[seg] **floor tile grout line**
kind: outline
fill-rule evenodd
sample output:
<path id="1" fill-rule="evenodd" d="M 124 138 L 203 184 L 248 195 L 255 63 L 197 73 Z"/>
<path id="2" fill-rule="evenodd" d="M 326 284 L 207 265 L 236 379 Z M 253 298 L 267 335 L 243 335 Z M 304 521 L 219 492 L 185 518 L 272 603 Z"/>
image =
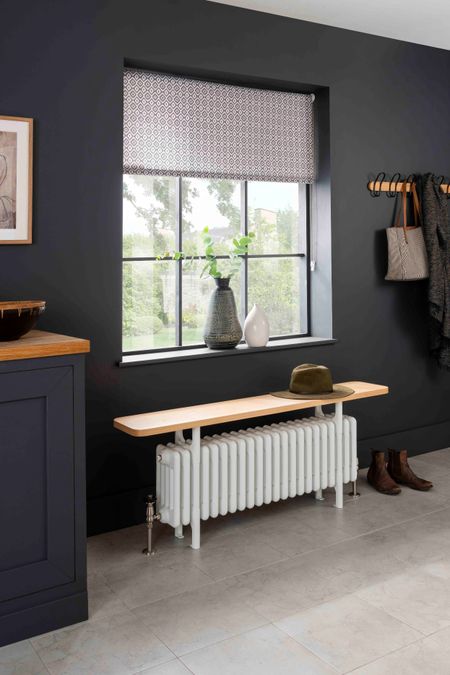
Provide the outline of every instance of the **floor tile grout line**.
<path id="1" fill-rule="evenodd" d="M 180 660 L 184 657 L 186 657 L 195 652 L 212 647 L 216 645 L 256 630 L 272 625 L 272 622 L 258 613 L 255 609 L 254 611 L 264 622 L 260 625 L 254 626 L 241 631 L 236 632 L 231 634 L 226 637 L 220 639 L 198 647 L 195 647 L 186 652 L 182 654 L 176 655 L 175 653 L 176 658 Z"/>
<path id="2" fill-rule="evenodd" d="M 154 632 L 150 627 L 144 626 L 150 631 L 152 635 L 164 645 L 176 659 L 178 658 L 176 654 L 173 651 L 166 643 L 164 640 L 154 633 Z M 169 661 L 167 661 L 159 665 L 164 665 L 164 663 L 168 663 L 172 660 L 170 658 Z"/>
<path id="3" fill-rule="evenodd" d="M 389 529 L 399 525 L 423 518 L 435 513 L 446 510 L 449 507 L 443 507 L 418 516 L 399 521 L 395 523 L 361 533 L 357 535 L 345 537 L 339 541 L 324 545 L 307 551 L 303 553 L 288 556 L 288 559 L 292 559 L 299 558 L 320 550 L 325 550 L 337 545 L 364 537 L 374 533 Z M 270 563 L 265 566 L 268 567 L 275 563 Z M 232 576 L 238 576 L 237 574 Z"/>
<path id="4" fill-rule="evenodd" d="M 143 668 L 142 670 L 136 671 L 132 674 L 135 675 L 142 675 L 142 673 L 148 672 L 149 674 L 150 675 L 153 670 L 155 671 L 162 666 L 164 666 L 170 663 L 173 663 L 174 661 L 182 663 L 182 665 L 187 669 L 189 673 L 193 673 L 193 675 L 195 675 L 192 670 L 188 668 L 185 664 L 181 662 L 179 658 L 175 656 L 175 659 L 171 659 L 168 661 L 161 663 L 157 665 L 148 667 L 148 666 Z"/>
<path id="5" fill-rule="evenodd" d="M 357 596 L 357 592 L 346 594 L 349 595 L 356 595 L 358 599 L 374 608 L 386 613 L 400 623 L 416 632 L 421 633 L 421 635 L 400 647 L 388 651 L 376 659 L 367 662 L 361 663 L 356 666 L 350 671 L 345 671 L 344 675 L 366 666 L 386 656 L 418 642 L 426 637 L 421 631 L 411 626 L 402 620 L 392 616 L 387 610 L 377 607 L 364 598 Z M 295 637 L 293 636 L 289 636 L 302 646 L 310 651 L 328 665 L 334 667 L 332 663 L 323 658 L 312 649 L 308 647 Z M 278 627 L 284 632 L 289 635 L 282 627 Z M 315 607 L 318 607 L 322 604 L 327 604 L 325 603 L 320 603 Z M 302 612 L 297 612 L 290 616 L 293 616 Z M 341 597 L 346 597 L 345 595 Z"/>
<path id="6" fill-rule="evenodd" d="M 426 513 L 388 525 L 365 532 L 358 535 L 346 537 L 336 542 L 312 549 L 300 554 L 288 555 L 275 562 L 268 563 L 240 572 L 236 574 L 215 579 L 201 569 L 193 560 L 193 565 L 204 574 L 209 577 L 211 581 L 193 588 L 187 589 L 178 593 L 168 595 L 132 608 L 128 606 L 116 592 L 112 588 L 107 580 L 104 581 L 108 587 L 125 605 L 129 611 L 133 612 L 145 606 L 167 599 L 171 599 L 180 595 L 190 592 L 225 581 L 228 581 L 259 570 L 272 567 L 286 561 L 298 559 L 321 550 L 325 551 L 333 547 L 351 541 L 356 540 L 374 533 L 390 529 L 399 525 L 421 519 L 438 512 L 444 511 L 450 507 L 442 507 Z M 405 561 L 398 559 L 403 564 Z M 276 550 L 283 555 L 278 549 L 273 549 Z"/>
<path id="7" fill-rule="evenodd" d="M 450 628 L 450 621 L 449 624 L 445 626 L 442 626 L 431 633 L 427 634 L 423 634 L 423 639 L 431 637 L 442 631 L 447 630 Z"/>
<path id="8" fill-rule="evenodd" d="M 256 609 L 244 603 L 248 609 L 261 619 L 263 623 L 259 626 L 247 629 L 243 632 L 248 632 L 252 630 L 266 626 L 272 623 L 267 617 L 262 614 Z M 179 659 L 183 656 L 187 655 L 191 653 L 191 651 L 196 651 L 205 647 L 213 645 L 241 634 L 241 632 L 236 633 L 221 639 L 216 642 L 209 643 L 211 645 L 204 645 L 204 647 L 199 647 L 186 653 L 182 655 L 174 653 L 175 657 Z M 157 602 L 167 600 L 164 597 L 163 599 L 146 604 L 139 607 L 134 610 L 130 610 L 136 618 L 139 618 L 137 612 L 144 607 L 149 607 Z M 171 599 L 178 597 L 185 592 L 175 595 L 170 598 Z M 208 584 L 200 588 L 204 588 L 212 585 L 213 584 Z M 158 639 L 162 639 L 157 635 L 155 634 Z M 191 591 L 184 591 L 187 593 Z M 193 589 L 196 590 L 201 590 L 199 589 Z M 170 647 L 167 648 L 171 649 Z"/>
<path id="9" fill-rule="evenodd" d="M 269 620 L 267 623 L 260 626 L 256 628 L 250 628 L 243 631 L 234 635 L 231 635 L 221 639 L 213 643 L 199 647 L 197 647 L 190 651 L 178 657 L 183 663 L 183 665 L 186 665 L 183 660 L 183 658 L 200 651 L 223 643 L 227 641 L 246 634 L 272 624 Z"/>
<path id="10" fill-rule="evenodd" d="M 428 512 L 407 518 L 380 528 L 375 528 L 366 532 L 356 535 L 352 535 L 348 536 L 337 542 L 316 548 L 309 551 L 305 552 L 306 553 L 317 550 L 321 548 L 328 548 L 338 543 L 341 541 L 345 541 L 363 536 L 385 529 L 413 520 L 427 517 L 427 516 L 446 509 L 450 507 L 449 505 L 443 505 L 436 508 L 434 508 Z M 236 533 L 232 533 L 224 534 L 223 537 L 225 539 L 232 536 Z M 194 560 L 193 564 L 201 571 L 208 576 L 211 576 L 206 572 L 197 566 Z M 93 574 L 97 574 L 102 575 L 106 582 L 105 574 L 105 570 Z M 268 544 L 275 551 L 284 555 L 283 552 Z M 291 557 L 295 557 L 295 555 L 304 555 L 304 553 L 300 554 L 296 554 L 292 556 L 287 555 L 287 558 Z M 247 527 L 239 527 L 238 529 L 246 531 Z M 268 563 L 265 565 L 270 565 L 275 563 Z M 218 545 L 224 543 L 219 541 Z M 251 526 L 255 526 L 254 522 Z M 343 510 L 345 513 L 345 506 Z M 263 567 L 264 565 L 257 567 Z M 228 576 L 223 578 L 229 578 Z M 238 576 L 236 575 L 230 575 L 233 576 Z M 347 502 L 348 504 L 352 502 Z M 309 508 L 314 508 L 313 506 Z"/>
<path id="11" fill-rule="evenodd" d="M 290 560 L 290 556 L 285 556 L 276 561 L 240 572 L 235 575 L 228 576 L 215 579 L 198 567 L 194 561 L 193 564 L 200 571 L 209 577 L 210 581 L 203 584 L 192 587 L 176 593 L 167 595 L 143 604 L 132 608 L 128 606 L 124 600 L 122 600 L 129 611 L 134 612 L 142 608 L 156 603 L 161 601 L 175 598 L 181 595 L 203 589 L 204 588 L 227 581 L 236 577 L 249 573 L 274 565 Z M 113 589 L 110 590 L 114 593 L 121 599 Z"/>
<path id="12" fill-rule="evenodd" d="M 67 628 L 69 632 L 74 631 L 80 626 L 85 625 L 91 622 L 91 625 L 100 622 L 104 621 L 106 622 L 120 616 L 128 616 L 138 620 L 140 618 L 134 614 L 132 610 L 128 610 L 127 612 L 121 612 L 111 616 L 107 616 L 96 619 L 88 619 L 84 621 L 64 627 L 55 631 L 50 631 L 50 634 L 57 632 L 63 632 Z M 164 645 L 168 649 L 175 659 L 179 658 L 168 645 L 164 641 L 164 640 L 154 633 L 152 629 L 141 621 L 141 625 L 145 627 L 145 629 L 149 631 L 153 637 Z M 29 641 L 32 647 L 40 659 L 47 671 L 51 674 L 39 654 L 36 648 L 32 643 L 30 639 Z M 145 666 L 141 671 L 135 671 L 138 673 L 142 672 L 149 668 L 149 666 Z M 159 665 L 163 665 L 174 659 L 170 659 L 168 661 L 164 661 Z"/>
<path id="13" fill-rule="evenodd" d="M 404 619 L 400 619 L 393 614 L 387 609 L 383 607 L 383 610 L 393 618 L 409 627 L 410 628 L 422 634 L 420 639 L 428 637 L 442 629 L 437 629 L 431 633 L 425 633 L 420 629 L 413 626 Z M 373 607 L 380 609 L 380 608 L 368 599 L 364 598 L 360 598 L 365 600 L 369 604 Z M 448 625 L 443 628 L 446 628 L 450 627 L 450 620 Z M 355 591 L 356 596 L 359 592 Z M 420 569 L 420 566 L 417 568 Z"/>
<path id="14" fill-rule="evenodd" d="M 425 518 L 430 515 L 443 511 L 449 508 L 448 506 L 442 506 L 426 513 L 417 515 L 379 528 L 372 529 L 357 535 L 345 537 L 339 541 L 314 548 L 299 554 L 289 555 L 272 546 L 270 547 L 283 557 L 279 560 L 265 564 L 234 574 L 216 579 L 206 572 L 194 561 L 192 564 L 201 572 L 211 579 L 211 582 L 195 588 L 200 588 L 215 583 L 232 579 L 264 568 L 273 566 L 282 562 L 295 559 L 322 550 L 326 550 L 334 546 L 360 538 L 380 531 L 387 530 L 402 524 Z M 122 600 L 120 596 L 114 590 L 104 575 L 104 572 L 97 572 L 103 579 L 105 584 L 108 588 L 118 599 Z M 164 597 L 170 598 L 175 597 L 191 590 L 196 590 L 194 588 Z M 124 603 L 129 611 L 136 609 L 141 606 L 130 608 Z M 144 604 L 151 604 L 165 598 L 163 598 Z M 231 534 L 225 536 L 234 536 Z"/>
<path id="15" fill-rule="evenodd" d="M 133 608 L 128 608 L 129 611 L 135 613 L 143 608 L 165 600 L 171 600 L 184 594 L 201 590 L 201 589 L 206 588 L 225 580 L 225 579 L 216 580 L 212 579 L 210 581 L 201 585 L 198 585 L 176 593 L 161 597 L 155 600 L 153 600 L 142 605 L 139 605 Z"/>
<path id="16" fill-rule="evenodd" d="M 345 671 L 344 675 L 350 675 L 361 668 L 361 667 L 370 665 L 377 662 L 381 660 L 387 656 L 394 654 L 404 649 L 406 649 L 420 642 L 430 636 L 422 635 L 420 637 L 407 644 L 403 646 L 388 652 L 379 657 L 361 665 L 357 666 L 349 671 Z"/>
<path id="17" fill-rule="evenodd" d="M 332 668 L 334 671 L 340 675 L 342 675 L 341 671 L 336 667 L 332 664 L 327 661 L 322 657 L 318 654 L 314 652 L 311 648 L 305 645 L 298 640 L 294 637 L 290 635 L 280 627 L 275 624 L 277 623 L 271 622 L 272 627 L 273 626 L 302 647 L 316 658 L 327 666 Z M 323 603 L 318 603 L 321 604 Z"/>
<path id="18" fill-rule="evenodd" d="M 137 675 L 145 671 L 150 668 L 156 668 L 164 665 L 174 660 L 178 660 L 178 657 L 162 638 L 155 634 L 151 628 L 142 622 L 140 623 L 145 629 L 149 631 L 154 638 L 159 641 L 162 645 L 168 649 L 173 658 L 170 657 L 166 660 L 155 666 L 146 666 L 141 670 L 137 671 L 132 675 Z M 112 617 L 104 617 L 104 620 L 107 621 L 111 618 L 118 616 L 125 615 L 126 612 L 115 615 Z M 78 624 L 73 624 L 67 628 L 72 628 L 76 629 L 77 625 Z M 129 612 L 133 617 L 135 619 L 139 618 L 130 611 Z M 100 621 L 103 619 L 98 619 L 93 621 Z M 50 675 L 52 675 L 50 671 L 46 668 Z M 81 622 L 86 624 L 87 622 Z M 43 662 L 41 657 L 40 660 Z"/>
<path id="19" fill-rule="evenodd" d="M 358 591 L 345 592 L 334 597 L 330 600 L 324 601 L 289 614 L 285 615 L 275 621 L 269 622 L 303 647 L 308 650 L 328 665 L 335 668 L 332 664 L 327 661 L 314 651 L 295 637 L 291 635 L 280 626 L 277 623 L 303 613 L 327 603 L 335 602 L 349 596 L 356 596 L 360 600 L 368 604 L 375 609 L 380 610 L 380 608 L 374 605 L 368 600 L 361 598 L 357 595 Z M 409 646 L 431 635 L 424 634 L 418 629 L 411 626 L 403 620 L 399 619 L 391 614 L 386 609 L 382 608 L 381 611 L 386 613 L 392 618 L 400 623 L 413 630 L 421 635 L 410 642 L 384 654 L 373 661 L 378 660 L 389 654 Z M 346 675 L 364 666 L 369 665 L 372 661 L 358 665 L 350 671 L 346 671 L 340 675 Z M 436 632 L 443 629 L 438 629 Z"/>
<path id="20" fill-rule="evenodd" d="M 277 565 L 290 559 L 289 555 L 284 554 L 276 549 L 274 550 L 283 557 L 277 560 L 270 563 L 267 563 L 250 568 L 247 570 L 231 575 L 218 578 L 213 580 L 214 583 L 218 583 L 220 582 L 227 581 L 235 577 L 262 569 L 265 567 L 273 565 Z M 197 566 L 195 562 L 193 563 L 200 571 L 204 571 Z"/>
<path id="21" fill-rule="evenodd" d="M 218 579 L 213 579 L 208 573 L 203 570 L 193 561 L 193 565 L 199 569 L 206 577 L 209 577 L 210 581 L 201 585 L 173 595 L 164 597 L 146 604 L 150 606 L 156 602 L 163 601 L 167 598 L 171 598 L 176 597 L 188 592 L 193 592 L 202 588 L 206 588 L 220 583 L 234 578 L 238 578 L 242 576 L 264 568 L 270 568 L 282 562 L 298 558 L 299 560 L 306 555 L 322 550 L 325 551 L 335 546 L 369 536 L 374 533 L 394 528 L 407 523 L 424 520 L 428 517 L 438 513 L 442 513 L 446 511 L 450 511 L 450 505 L 442 505 L 425 513 L 418 514 L 412 517 L 371 530 L 355 535 L 351 535 L 342 539 L 337 542 L 332 543 L 312 549 L 303 553 L 291 555 L 281 558 L 281 560 L 263 564 L 254 568 L 226 577 L 222 577 Z M 398 618 L 392 614 L 387 609 L 382 609 L 396 620 L 421 634 L 420 637 L 407 644 L 390 651 L 368 663 L 373 663 L 389 655 L 413 645 L 435 635 L 440 632 L 449 628 L 449 626 L 441 627 L 428 634 L 410 625 L 407 621 Z M 265 626 L 271 625 L 285 633 L 282 628 L 276 625 L 275 622 L 260 614 L 257 610 L 253 609 L 254 613 L 259 616 L 265 622 L 260 626 L 250 628 L 244 631 L 238 632 L 214 643 L 200 647 L 187 653 L 182 656 L 187 656 L 196 651 L 204 649 L 256 630 Z M 159 642 L 167 648 L 169 653 L 173 655 L 174 659 L 170 657 L 168 661 L 164 661 L 161 666 L 174 660 L 179 662 L 191 672 L 192 672 L 184 662 L 181 656 L 177 656 L 167 644 L 148 627 L 148 631 L 157 638 Z M 39 652 L 30 639 L 28 641 L 39 660 L 42 664 L 45 672 L 51 674 L 51 672 L 42 659 Z M 100 578 L 107 588 L 113 595 L 121 600 L 120 596 L 116 593 L 107 581 L 102 572 L 98 572 Z M 113 616 L 125 614 L 138 618 L 136 612 L 140 607 L 132 609 L 128 608 L 124 602 L 125 610 Z M 330 664 L 293 637 L 289 636 L 292 639 L 297 642 L 305 649 L 311 652 L 316 657 L 328 665 Z M 427 564 L 426 562 L 423 563 L 416 563 L 412 564 L 412 568 L 420 568 Z M 364 598 L 360 598 L 365 602 L 378 609 L 371 601 Z M 300 609 L 292 614 L 286 615 L 286 618 L 304 610 Z M 77 629 L 77 624 L 67 627 Z M 285 555 L 275 547 L 274 550 L 283 555 Z M 111 617 L 105 616 L 103 620 L 107 621 Z M 357 595 L 358 589 L 350 593 Z M 92 620 L 95 622 L 102 620 L 101 618 Z M 343 597 L 348 594 L 344 592 L 343 595 L 337 597 Z M 318 606 L 324 603 L 318 603 L 312 606 Z M 150 666 L 151 670 L 159 666 Z M 284 617 L 277 619 L 277 621 L 281 621 Z M 234 533 L 230 533 L 229 536 L 233 537 Z M 60 631 L 51 631 L 51 633 Z M 236 529 L 239 531 L 240 527 Z"/>
<path id="22" fill-rule="evenodd" d="M 141 675 L 145 672 L 149 672 L 149 675 L 151 675 L 151 671 L 157 669 L 161 666 L 165 666 L 169 663 L 173 663 L 174 661 L 172 658 L 171 660 L 161 664 L 155 666 L 151 666 L 150 669 L 146 668 L 142 670 L 134 672 L 133 675 Z M 191 670 L 186 664 L 181 661 L 179 657 L 175 657 L 175 661 L 181 663 L 181 664 L 187 671 L 193 675 L 195 675 L 194 671 Z"/>
<path id="23" fill-rule="evenodd" d="M 213 647 L 238 637 L 244 636 L 249 633 L 270 626 L 281 632 L 286 635 L 285 631 L 281 631 L 273 622 L 267 620 L 267 622 L 263 625 L 247 629 L 233 635 L 228 636 L 217 641 L 213 643 L 196 648 L 178 657 L 179 660 L 188 668 L 183 659 L 184 658 L 203 650 Z M 319 659 L 324 663 L 327 663 L 323 659 Z M 292 640 L 291 636 L 287 636 Z"/>
<path id="24" fill-rule="evenodd" d="M 356 535 L 347 537 L 333 543 L 307 551 L 303 553 L 290 556 L 289 559 L 299 558 L 319 550 L 325 550 L 337 545 L 367 536 L 371 534 L 396 527 L 400 525 L 424 518 L 435 513 L 448 509 L 450 507 L 443 507 L 438 509 L 403 520 L 378 528 Z M 267 565 L 268 567 L 274 563 L 271 563 Z"/>
<path id="25" fill-rule="evenodd" d="M 237 573 L 222 577 L 214 578 L 194 561 L 191 562 L 198 570 L 210 578 L 212 582 L 218 582 L 242 575 L 243 574 L 274 565 L 284 561 L 313 553 L 323 549 L 324 550 L 340 544 L 367 536 L 371 534 L 392 528 L 415 520 L 419 520 L 435 513 L 445 510 L 450 507 L 444 507 L 432 511 L 387 525 L 379 528 L 375 528 L 358 534 L 345 536 L 341 539 L 330 543 L 311 548 L 301 553 L 297 553 L 289 554 L 269 544 L 273 551 L 282 556 L 280 559 L 252 567 Z M 120 597 L 113 589 L 110 582 L 104 578 L 103 582 L 119 599 Z M 173 597 L 172 595 L 167 597 Z"/>
<path id="26" fill-rule="evenodd" d="M 443 450 L 449 450 L 445 448 L 439 451 L 433 451 L 430 453 L 424 453 L 411 457 L 412 460 L 418 460 L 422 462 L 429 461 L 424 459 L 434 452 L 439 452 Z M 436 464 L 433 464 L 430 459 L 430 463 L 431 463 L 435 469 L 439 469 L 450 472 L 450 463 L 448 469 L 446 469 L 440 465 Z M 101 537 L 111 535 L 118 531 L 117 531 L 108 532 L 96 535 L 95 534 L 93 538 Z M 245 529 L 248 525 L 240 524 L 237 526 L 241 529 Z M 366 477 L 360 477 L 358 480 L 364 481 Z M 346 500 L 347 503 L 351 503 L 352 500 Z M 256 523 L 250 523 L 248 526 L 249 527 Z M 141 524 L 137 525 L 131 527 L 140 527 Z M 360 469 L 360 471 L 365 471 L 366 469 L 365 467 L 364 469 Z M 246 512 L 252 509 L 245 509 Z M 371 494 L 376 494 L 374 493 L 368 493 Z"/>
<path id="27" fill-rule="evenodd" d="M 212 643 L 198 647 L 182 655 L 178 655 L 157 635 L 150 629 L 149 629 L 155 637 L 165 645 L 174 656 L 175 660 L 180 661 L 189 671 L 195 674 L 187 665 L 183 660 L 183 657 L 186 657 L 198 651 L 212 647 L 232 639 L 246 634 L 263 627 L 272 626 L 292 639 L 328 666 L 332 667 L 337 673 L 341 672 L 335 668 L 335 667 L 312 650 L 294 637 L 290 635 L 274 622 L 269 620 L 258 612 L 254 610 L 261 618 L 265 620 L 265 623 L 260 626 L 254 627 L 234 634 Z M 384 611 L 397 621 L 422 634 L 421 635 L 407 644 L 387 652 L 376 659 L 359 665 L 354 668 L 350 671 L 345 671 L 346 674 L 353 672 L 359 668 L 366 666 L 402 649 L 412 645 L 443 630 L 443 628 L 438 629 L 429 634 L 425 634 L 418 629 L 411 626 L 406 622 L 394 616 L 387 611 L 389 610 L 382 609 Z M 280 621 L 300 612 L 294 612 L 276 620 Z M 374 605 L 369 600 L 361 599 L 365 602 L 369 604 L 376 609 L 381 609 Z M 343 593 L 343 595 L 339 595 L 338 598 L 333 598 L 333 600 L 345 597 L 349 593 Z M 159 665 L 171 662 L 174 659 L 171 659 Z M 138 674 L 144 671 L 137 671 L 134 675 L 140 675 Z M 357 594 L 357 591 L 353 592 L 348 595 Z M 318 605 L 312 605 L 315 606 L 319 606 L 324 603 L 318 603 Z M 129 611 L 133 613 L 133 609 Z M 300 611 L 307 611 L 307 609 Z"/>
<path id="28" fill-rule="evenodd" d="M 218 582 L 214 579 L 208 574 L 202 570 L 193 562 L 194 566 L 200 571 L 204 573 L 211 580 L 201 585 L 196 585 L 193 587 L 177 593 L 167 595 L 157 599 L 132 608 L 128 606 L 126 602 L 121 597 L 112 587 L 108 581 L 105 582 L 109 589 L 126 607 L 129 612 L 133 612 L 142 608 L 148 605 L 153 604 L 160 601 L 173 598 L 184 594 L 185 593 L 198 590 L 202 588 L 210 586 Z"/>
<path id="29" fill-rule="evenodd" d="M 47 675 L 51 675 L 51 672 L 47 667 L 41 656 L 38 651 L 33 644 L 30 638 L 28 641 L 33 651 L 36 655 L 43 666 L 45 671 L 49 674 Z"/>

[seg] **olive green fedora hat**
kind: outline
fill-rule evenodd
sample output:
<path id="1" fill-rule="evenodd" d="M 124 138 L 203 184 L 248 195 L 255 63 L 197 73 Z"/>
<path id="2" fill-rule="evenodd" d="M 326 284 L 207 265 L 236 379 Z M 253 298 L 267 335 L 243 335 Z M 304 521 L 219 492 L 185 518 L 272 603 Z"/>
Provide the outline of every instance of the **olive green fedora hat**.
<path id="1" fill-rule="evenodd" d="M 294 368 L 291 375 L 289 390 L 275 392 L 271 392 L 273 396 L 294 399 L 330 399 L 341 398 L 353 394 L 354 390 L 344 385 L 333 385 L 330 369 L 322 365 L 308 364 L 303 364 Z"/>

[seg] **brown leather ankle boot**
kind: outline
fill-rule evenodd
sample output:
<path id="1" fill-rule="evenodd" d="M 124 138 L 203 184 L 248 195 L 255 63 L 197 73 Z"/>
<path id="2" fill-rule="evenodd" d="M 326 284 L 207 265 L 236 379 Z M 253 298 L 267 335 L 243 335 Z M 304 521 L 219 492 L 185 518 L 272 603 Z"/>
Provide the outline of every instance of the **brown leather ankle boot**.
<path id="1" fill-rule="evenodd" d="M 409 465 L 407 457 L 407 450 L 399 450 L 389 449 L 389 456 L 387 470 L 395 482 L 408 486 L 413 489 L 421 491 L 427 491 L 433 487 L 433 485 L 430 481 L 417 477 Z"/>
<path id="2" fill-rule="evenodd" d="M 398 495 L 401 491 L 401 489 L 389 474 L 386 467 L 385 455 L 384 451 L 372 450 L 372 461 L 367 474 L 367 482 L 378 491 L 384 494 L 393 495 Z"/>

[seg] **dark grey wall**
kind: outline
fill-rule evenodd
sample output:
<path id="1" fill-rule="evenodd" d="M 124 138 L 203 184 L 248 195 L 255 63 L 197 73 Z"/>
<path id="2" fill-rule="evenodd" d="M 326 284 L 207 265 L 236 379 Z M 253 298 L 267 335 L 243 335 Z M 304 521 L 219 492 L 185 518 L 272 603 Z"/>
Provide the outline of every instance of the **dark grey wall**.
<path id="1" fill-rule="evenodd" d="M 292 366 L 304 361 L 329 363 L 337 380 L 362 379 L 390 385 L 391 396 L 348 406 L 358 416 L 363 465 L 370 445 L 405 444 L 415 452 L 450 445 L 450 378 L 427 357 L 425 283 L 389 284 L 384 281 L 384 227 L 390 223 L 393 202 L 385 198 L 371 199 L 365 187 L 369 174 L 379 170 L 449 174 L 450 56 L 448 52 L 218 5 L 198 0 L 80 0 L 76 3 L 45 0 L 16 3 L 0 0 L 2 23 L 0 46 L 0 114 L 30 116 L 36 120 L 34 214 L 34 245 L 0 247 L 0 298 L 45 298 L 49 308 L 39 326 L 92 339 L 87 372 L 87 421 L 88 495 L 91 533 L 143 519 L 140 499 L 154 479 L 154 441 L 133 440 L 112 430 L 113 416 L 259 393 L 285 386 Z M 310 83 L 330 87 L 334 309 L 335 345 L 215 359 L 121 369 L 116 366 L 121 353 L 121 202 L 122 70 L 124 59 L 179 71 L 200 70 L 210 75 Z"/>

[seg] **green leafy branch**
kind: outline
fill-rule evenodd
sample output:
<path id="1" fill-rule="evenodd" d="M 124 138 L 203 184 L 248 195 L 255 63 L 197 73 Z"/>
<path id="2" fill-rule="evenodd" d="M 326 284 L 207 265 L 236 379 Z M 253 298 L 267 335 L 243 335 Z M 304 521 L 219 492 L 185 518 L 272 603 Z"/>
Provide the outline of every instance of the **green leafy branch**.
<path id="1" fill-rule="evenodd" d="M 252 232 L 242 236 L 233 238 L 228 255 L 229 265 L 229 270 L 225 273 L 219 269 L 220 260 L 215 252 L 213 239 L 209 232 L 209 228 L 205 227 L 201 233 L 204 250 L 205 263 L 200 274 L 201 279 L 207 276 L 215 278 L 220 278 L 225 277 L 230 278 L 239 272 L 242 256 L 248 254 L 250 245 L 256 235 Z M 157 260 L 163 260 L 172 259 L 176 261 L 184 261 L 187 267 L 191 267 L 197 256 L 187 255 L 181 251 L 176 251 L 171 253 L 166 251 L 162 256 L 157 256 Z"/>

